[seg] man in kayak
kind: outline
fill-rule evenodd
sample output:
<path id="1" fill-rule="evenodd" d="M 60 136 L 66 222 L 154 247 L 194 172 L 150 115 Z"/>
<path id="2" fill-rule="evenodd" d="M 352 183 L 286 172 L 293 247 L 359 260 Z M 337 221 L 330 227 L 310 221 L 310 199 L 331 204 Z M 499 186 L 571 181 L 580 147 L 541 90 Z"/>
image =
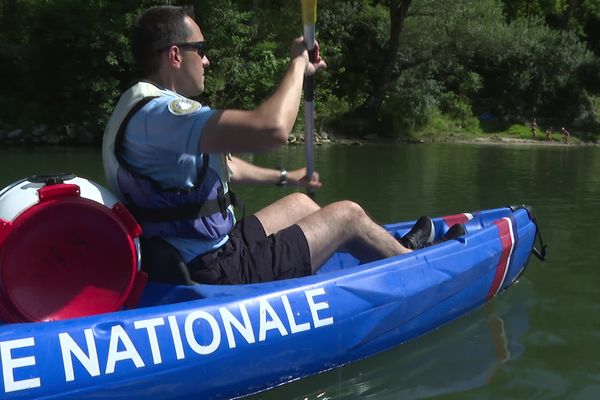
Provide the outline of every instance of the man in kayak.
<path id="1" fill-rule="evenodd" d="M 296 119 L 300 103 L 304 76 L 313 74 L 325 67 L 317 44 L 315 62 L 309 62 L 308 53 L 302 38 L 293 41 L 289 66 L 276 91 L 254 110 L 214 110 L 191 99 L 204 91 L 204 73 L 209 66 L 205 38 L 189 7 L 159 6 L 145 10 L 134 22 L 131 39 L 132 53 L 145 78 L 122 95 L 105 130 L 103 142 L 103 162 L 109 184 L 137 218 L 146 238 L 161 238 L 182 257 L 193 281 L 218 284 L 234 284 L 260 282 L 308 275 L 318 270 L 336 250 L 348 251 L 364 262 L 405 253 L 431 242 L 435 234 L 430 218 L 422 218 L 405 237 L 398 240 L 369 218 L 363 209 L 353 201 L 339 201 L 322 208 L 306 195 L 299 193 L 291 194 L 236 222 L 232 206 L 236 203 L 228 184 L 291 184 L 314 188 L 321 187 L 318 174 L 307 178 L 305 169 L 290 171 L 263 168 L 229 155 L 230 152 L 249 153 L 269 150 L 285 144 Z"/>

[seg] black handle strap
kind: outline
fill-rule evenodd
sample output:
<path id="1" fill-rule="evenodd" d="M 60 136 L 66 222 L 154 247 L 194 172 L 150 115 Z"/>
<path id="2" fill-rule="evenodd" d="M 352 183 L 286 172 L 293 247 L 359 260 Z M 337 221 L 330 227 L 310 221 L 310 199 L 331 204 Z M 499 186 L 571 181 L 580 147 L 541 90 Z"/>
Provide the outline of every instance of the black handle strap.
<path id="1" fill-rule="evenodd" d="M 544 244 L 542 239 L 541 232 L 539 228 L 539 226 L 535 218 L 532 219 L 532 220 L 536 226 L 536 235 L 539 242 L 539 249 L 534 246 L 532 250 L 533 254 L 541 261 L 545 261 L 546 257 L 546 249 L 549 245 Z"/>
<path id="2" fill-rule="evenodd" d="M 539 242 L 539 249 L 534 246 L 533 245 L 532 252 L 536 257 L 542 261 L 545 261 L 546 257 L 546 248 L 549 246 L 543 243 L 543 242 L 539 225 L 537 222 L 535 212 L 532 206 L 524 204 L 519 205 L 514 205 L 508 206 L 513 212 L 519 209 L 525 209 L 527 212 L 531 220 L 536 226 L 536 237 Z M 534 241 L 535 244 L 535 238 Z"/>

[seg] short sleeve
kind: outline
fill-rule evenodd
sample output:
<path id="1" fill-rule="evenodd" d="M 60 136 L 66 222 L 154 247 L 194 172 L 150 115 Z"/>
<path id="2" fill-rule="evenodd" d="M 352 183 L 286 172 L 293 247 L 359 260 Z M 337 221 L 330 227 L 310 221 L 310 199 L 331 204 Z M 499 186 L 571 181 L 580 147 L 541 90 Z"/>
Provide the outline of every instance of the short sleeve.
<path id="1" fill-rule="evenodd" d="M 162 96 L 149 102 L 131 118 L 127 127 L 123 144 L 123 157 L 137 172 L 150 177 L 166 186 L 183 187 L 192 187 L 196 177 L 196 173 L 202 161 L 202 154 L 198 153 L 200 138 L 205 124 L 215 111 L 195 101 L 181 97 Z"/>

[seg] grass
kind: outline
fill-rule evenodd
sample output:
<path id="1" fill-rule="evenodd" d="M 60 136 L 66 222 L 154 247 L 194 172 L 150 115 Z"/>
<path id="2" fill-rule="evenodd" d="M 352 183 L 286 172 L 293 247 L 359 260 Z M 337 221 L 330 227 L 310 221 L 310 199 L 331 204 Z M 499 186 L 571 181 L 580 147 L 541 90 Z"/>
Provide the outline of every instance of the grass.
<path id="1" fill-rule="evenodd" d="M 541 142 L 551 142 L 560 143 L 564 142 L 564 136 L 558 129 L 553 129 L 549 140 L 547 139 L 546 132 L 547 127 L 543 125 L 538 127 L 535 140 L 532 136 L 531 127 L 529 124 L 512 124 L 500 121 L 480 121 L 473 117 L 466 120 L 457 121 L 446 116 L 438 114 L 432 117 L 427 125 L 416 131 L 411 135 L 413 139 L 429 142 L 440 141 L 448 141 L 473 140 L 479 138 L 486 138 L 490 139 L 495 137 L 524 140 L 533 140 Z M 571 131 L 571 135 L 569 141 L 572 143 L 581 143 L 582 141 L 577 137 L 598 137 L 584 132 Z M 573 136 L 574 132 L 577 136 Z"/>

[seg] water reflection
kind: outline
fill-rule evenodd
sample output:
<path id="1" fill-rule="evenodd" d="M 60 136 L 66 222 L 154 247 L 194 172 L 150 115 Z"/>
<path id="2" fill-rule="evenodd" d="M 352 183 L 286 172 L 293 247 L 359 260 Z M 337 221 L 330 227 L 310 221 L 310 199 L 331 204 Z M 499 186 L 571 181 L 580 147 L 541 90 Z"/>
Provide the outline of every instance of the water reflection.
<path id="1" fill-rule="evenodd" d="M 382 354 L 320 375 L 311 379 L 291 384 L 254 397 L 255 400 L 279 399 L 312 400 L 335 399 L 425 399 L 451 393 L 459 393 L 483 386 L 492 381 L 500 369 L 518 359 L 526 349 L 522 341 L 529 329 L 530 285 L 524 280 L 493 301 L 462 318 L 416 340 L 404 344 Z"/>

